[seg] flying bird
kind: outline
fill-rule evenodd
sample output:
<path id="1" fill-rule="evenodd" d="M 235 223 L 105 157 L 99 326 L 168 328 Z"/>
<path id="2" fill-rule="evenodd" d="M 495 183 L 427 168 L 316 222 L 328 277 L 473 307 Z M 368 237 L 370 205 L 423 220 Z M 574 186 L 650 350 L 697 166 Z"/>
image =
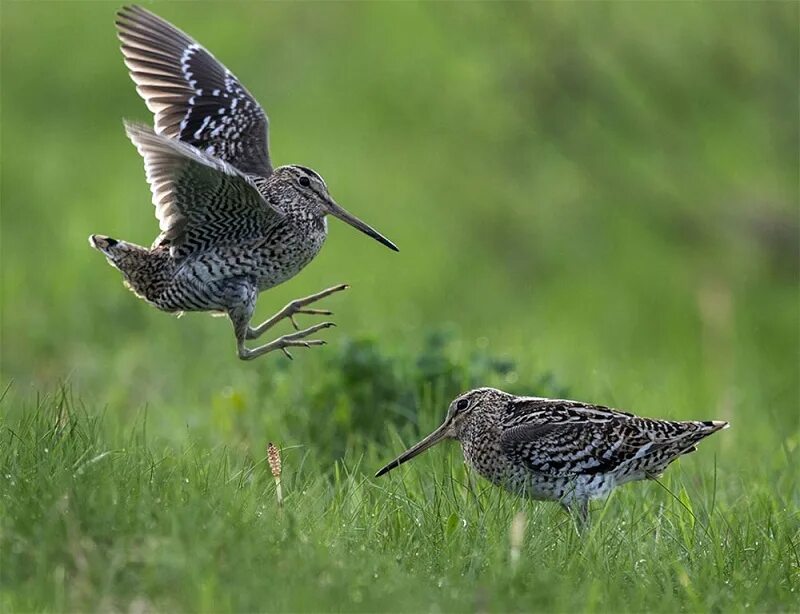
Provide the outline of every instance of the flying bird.
<path id="1" fill-rule="evenodd" d="M 207 311 L 227 314 L 233 324 L 239 358 L 247 360 L 280 348 L 290 359 L 289 347 L 323 345 L 324 341 L 307 337 L 334 324 L 322 322 L 301 330 L 293 317 L 298 314 L 331 315 L 329 310 L 308 308 L 311 303 L 347 288 L 344 283 L 292 302 L 261 324 L 250 326 L 258 294 L 293 277 L 315 257 L 326 239 L 328 214 L 347 223 L 395 251 L 399 250 L 390 240 L 342 208 L 330 195 L 327 185 L 318 173 L 301 165 L 272 166 L 268 144 L 268 119 L 262 108 L 236 77 L 199 43 L 163 19 L 135 5 L 118 11 L 116 24 L 124 60 L 139 93 L 155 117 L 155 128 L 126 122 L 126 133 L 141 154 L 161 232 L 149 248 L 95 233 L 89 240 L 123 276 L 126 286 L 150 304 L 166 312 Z M 252 349 L 247 348 L 244 341 L 255 339 L 287 317 L 297 331 Z"/>

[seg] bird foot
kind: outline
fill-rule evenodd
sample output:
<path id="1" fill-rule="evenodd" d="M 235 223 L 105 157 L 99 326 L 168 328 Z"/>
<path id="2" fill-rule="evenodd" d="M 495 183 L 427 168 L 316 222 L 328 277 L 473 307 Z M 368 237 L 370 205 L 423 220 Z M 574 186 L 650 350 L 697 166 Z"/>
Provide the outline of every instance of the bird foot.
<path id="1" fill-rule="evenodd" d="M 251 349 L 245 348 L 242 342 L 239 346 L 239 358 L 243 360 L 251 360 L 266 353 L 277 350 L 281 350 L 290 359 L 294 359 L 287 348 L 292 347 L 304 347 L 309 348 L 313 346 L 325 345 L 326 341 L 319 339 L 307 339 L 305 338 L 320 330 L 336 326 L 333 322 L 323 322 L 293 333 L 285 335 L 259 347 Z"/>
<path id="2" fill-rule="evenodd" d="M 345 290 L 350 287 L 346 284 L 340 284 L 303 298 L 293 300 L 282 309 L 263 323 L 256 327 L 248 327 L 246 335 L 246 339 L 254 339 L 258 337 L 281 320 L 288 318 L 291 322 L 296 331 L 300 331 L 300 327 L 294 317 L 296 314 L 319 315 L 324 315 L 329 316 L 334 314 L 331 310 L 307 308 L 308 305 L 337 292 Z"/>

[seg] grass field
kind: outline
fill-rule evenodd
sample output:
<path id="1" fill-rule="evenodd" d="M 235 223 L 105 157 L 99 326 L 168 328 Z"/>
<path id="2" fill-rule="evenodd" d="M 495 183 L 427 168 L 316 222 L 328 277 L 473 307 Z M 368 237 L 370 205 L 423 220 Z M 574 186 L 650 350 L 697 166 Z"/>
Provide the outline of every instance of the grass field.
<path id="1" fill-rule="evenodd" d="M 327 247 L 298 277 L 260 297 L 258 315 L 266 317 L 291 299 L 346 281 L 353 289 L 327 300 L 338 327 L 324 332 L 326 347 L 240 362 L 228 321 L 195 314 L 176 319 L 137 300 L 85 240 L 95 231 L 148 245 L 157 231 L 140 158 L 121 132 L 121 117 L 150 121 L 124 70 L 113 29 L 115 3 L 2 2 L 0 259 L 0 607 L 4 611 L 783 611 L 800 611 L 800 268 L 799 171 L 800 10 L 796 3 L 463 3 L 158 3 L 146 5 L 196 36 L 236 73 L 270 113 L 273 159 L 319 169 L 338 201 L 400 245 L 396 255 L 333 219 Z M 592 528 L 582 535 L 555 504 L 527 502 L 493 488 L 465 469 L 457 445 L 444 445 L 378 480 L 374 470 L 439 423 L 452 396 L 474 385 L 494 385 L 515 392 L 586 399 L 660 418 L 729 420 L 732 426 L 671 467 L 661 481 L 627 485 L 593 508 Z M 285 503 L 279 510 L 264 452 L 268 440 L 283 447 Z M 519 511 L 528 523 L 518 564 L 512 564 L 508 529 Z"/>

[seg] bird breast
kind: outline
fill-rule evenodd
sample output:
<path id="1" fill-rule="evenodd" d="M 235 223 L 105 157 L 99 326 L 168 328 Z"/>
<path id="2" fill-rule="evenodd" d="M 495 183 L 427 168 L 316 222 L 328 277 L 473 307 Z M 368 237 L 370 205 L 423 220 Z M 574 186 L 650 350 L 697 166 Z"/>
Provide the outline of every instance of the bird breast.
<path id="1" fill-rule="evenodd" d="M 257 284 L 260 290 L 264 290 L 274 286 L 294 276 L 312 260 L 319 252 L 327 236 L 327 226 L 313 220 L 304 220 L 285 225 L 280 239 L 272 240 L 267 239 L 255 249 L 258 265 Z"/>
<path id="2" fill-rule="evenodd" d="M 177 274 L 179 278 L 186 278 L 196 283 L 206 284 L 236 277 L 247 277 L 255 280 L 259 292 L 268 289 L 294 276 L 316 256 L 325 241 L 326 233 L 322 227 L 314 228 L 309 222 L 299 223 L 294 221 L 275 226 L 261 237 L 225 246 L 218 246 L 192 255 L 182 263 Z"/>
<path id="3" fill-rule="evenodd" d="M 462 439 L 462 448 L 465 459 L 472 468 L 485 478 L 496 484 L 502 484 L 509 478 L 511 466 L 509 460 L 503 452 L 499 444 L 499 439 L 486 432 L 474 437 Z"/>

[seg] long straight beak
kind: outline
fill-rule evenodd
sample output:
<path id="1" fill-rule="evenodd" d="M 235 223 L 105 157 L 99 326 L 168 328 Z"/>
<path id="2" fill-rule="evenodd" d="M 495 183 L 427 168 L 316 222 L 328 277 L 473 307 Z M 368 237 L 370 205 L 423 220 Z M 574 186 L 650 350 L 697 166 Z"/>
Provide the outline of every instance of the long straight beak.
<path id="1" fill-rule="evenodd" d="M 366 234 L 386 246 L 395 251 L 399 251 L 396 245 L 374 229 L 348 212 L 331 199 L 327 199 L 326 204 L 329 213 Z"/>
<path id="2" fill-rule="evenodd" d="M 446 438 L 449 426 L 450 425 L 446 422 L 418 443 L 404 452 L 394 460 L 389 463 L 377 472 L 375 477 L 379 477 L 418 455 Z"/>

